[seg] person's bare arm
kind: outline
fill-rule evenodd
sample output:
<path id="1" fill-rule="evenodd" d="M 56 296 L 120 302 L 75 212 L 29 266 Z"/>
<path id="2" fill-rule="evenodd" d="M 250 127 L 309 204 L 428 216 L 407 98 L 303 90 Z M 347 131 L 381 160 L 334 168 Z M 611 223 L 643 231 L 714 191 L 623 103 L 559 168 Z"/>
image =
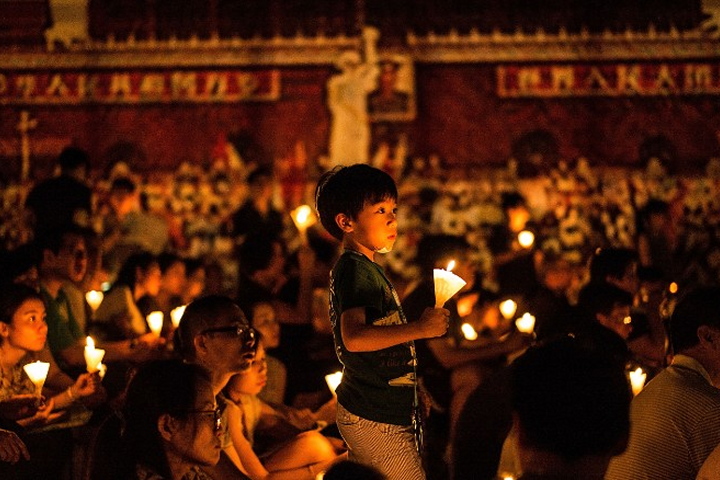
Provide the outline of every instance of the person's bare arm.
<path id="1" fill-rule="evenodd" d="M 446 333 L 448 327 L 449 311 L 443 308 L 426 308 L 419 321 L 403 324 L 382 326 L 366 325 L 365 307 L 356 307 L 343 312 L 340 319 L 341 325 L 341 333 L 344 344 L 348 350 L 354 352 L 375 351 L 418 339 L 437 337 Z"/>
<path id="2" fill-rule="evenodd" d="M 519 332 L 514 332 L 509 335 L 507 339 L 470 347 L 460 347 L 451 345 L 446 338 L 438 339 L 431 339 L 427 340 L 427 344 L 432 353 L 444 368 L 454 368 L 463 364 L 475 361 L 490 360 L 516 351 L 529 346 L 532 339 L 531 335 L 523 334 Z"/>

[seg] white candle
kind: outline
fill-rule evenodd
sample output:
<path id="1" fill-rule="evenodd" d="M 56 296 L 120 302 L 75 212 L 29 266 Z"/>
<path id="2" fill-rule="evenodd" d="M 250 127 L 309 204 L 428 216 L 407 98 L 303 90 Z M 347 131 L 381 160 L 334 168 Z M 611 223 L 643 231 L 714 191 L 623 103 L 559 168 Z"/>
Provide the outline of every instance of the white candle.
<path id="1" fill-rule="evenodd" d="M 291 216 L 295 224 L 301 235 L 305 235 L 308 228 L 312 225 L 317 221 L 311 207 L 308 205 L 301 205 L 295 209 L 291 212 Z"/>
<path id="2" fill-rule="evenodd" d="M 433 274 L 436 300 L 435 307 L 440 309 L 448 300 L 465 286 L 466 283 L 463 279 L 451 272 L 455 265 L 455 260 L 450 260 L 447 270 L 441 269 L 434 269 Z"/>
<path id="3" fill-rule="evenodd" d="M 163 325 L 164 318 L 164 314 L 160 311 L 154 311 L 147 315 L 146 320 L 152 333 L 159 337 L 161 333 Z"/>
<path id="4" fill-rule="evenodd" d="M 633 395 L 638 395 L 644 386 L 646 378 L 646 372 L 645 374 L 640 367 L 635 370 L 628 373 L 630 378 Z"/>
<path id="5" fill-rule="evenodd" d="M 522 317 L 516 320 L 516 325 L 518 330 L 523 333 L 529 334 L 533 333 L 534 329 L 535 321 L 535 317 L 530 314 L 526 312 L 522 316 Z"/>
<path id="6" fill-rule="evenodd" d="M 170 312 L 171 318 L 171 322 L 176 329 L 179 325 L 182 317 L 186 308 L 186 305 L 182 305 L 175 308 Z"/>
<path id="7" fill-rule="evenodd" d="M 338 371 L 331 374 L 326 375 L 325 378 L 327 384 L 333 395 L 336 393 L 336 390 L 341 381 L 342 377 L 342 371 Z"/>
<path id="8" fill-rule="evenodd" d="M 86 362 L 86 366 L 88 373 L 93 373 L 97 371 L 102 370 L 102 361 L 105 353 L 105 349 L 99 349 L 95 348 L 95 344 L 93 339 L 89 336 L 86 339 L 86 345 L 84 349 L 84 357 Z"/>
<path id="9" fill-rule="evenodd" d="M 104 297 L 103 292 L 95 290 L 87 291 L 85 295 L 87 302 L 90 306 L 94 313 L 102 302 Z"/>
<path id="10" fill-rule="evenodd" d="M 38 361 L 24 365 L 23 368 L 26 373 L 35 386 L 36 393 L 39 397 L 42 393 L 42 389 L 48 373 L 50 364 L 46 362 L 43 362 L 38 360 Z"/>
<path id="11" fill-rule="evenodd" d="M 464 338 L 470 341 L 476 340 L 478 338 L 478 334 L 474 327 L 468 323 L 463 323 L 461 327 L 461 328 Z"/>
<path id="12" fill-rule="evenodd" d="M 515 314 L 517 309 L 517 303 L 511 299 L 507 299 L 499 304 L 499 309 L 502 315 L 506 320 L 510 320 Z"/>
<path id="13" fill-rule="evenodd" d="M 532 246 L 534 242 L 535 238 L 534 234 L 530 231 L 524 230 L 518 233 L 518 242 L 520 246 L 524 248 L 528 248 Z"/>

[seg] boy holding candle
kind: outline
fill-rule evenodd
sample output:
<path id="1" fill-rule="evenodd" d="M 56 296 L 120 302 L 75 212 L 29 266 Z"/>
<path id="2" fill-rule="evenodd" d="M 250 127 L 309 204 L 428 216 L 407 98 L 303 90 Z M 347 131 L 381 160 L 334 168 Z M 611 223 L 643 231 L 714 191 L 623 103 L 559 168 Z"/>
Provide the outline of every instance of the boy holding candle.
<path id="1" fill-rule="evenodd" d="M 413 432 L 417 402 L 416 363 L 414 340 L 441 336 L 447 331 L 449 312 L 442 308 L 426 308 L 418 321 L 410 323 L 406 320 L 397 294 L 379 265 L 374 262 L 375 254 L 387 252 L 392 248 L 397 236 L 396 202 L 397 190 L 393 178 L 381 171 L 362 163 L 346 167 L 338 167 L 322 175 L 316 190 L 316 205 L 321 223 L 329 233 L 342 242 L 344 250 L 331 272 L 330 287 L 330 315 L 338 357 L 344 367 L 343 379 L 337 389 L 338 403 L 338 427 L 349 448 L 349 458 L 377 467 L 391 480 L 417 480 L 425 477 Z"/>

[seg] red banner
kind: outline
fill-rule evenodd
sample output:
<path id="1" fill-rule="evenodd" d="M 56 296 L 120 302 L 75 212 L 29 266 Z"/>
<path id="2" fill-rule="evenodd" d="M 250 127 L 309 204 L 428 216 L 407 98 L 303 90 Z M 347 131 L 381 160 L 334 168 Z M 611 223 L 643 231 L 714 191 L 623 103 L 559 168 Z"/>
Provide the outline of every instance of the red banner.
<path id="1" fill-rule="evenodd" d="M 715 95 L 720 94 L 720 63 L 685 63 L 634 63 L 587 65 L 580 64 L 540 65 L 510 65 L 498 66 L 496 70 L 498 96 L 506 98 L 523 97 L 619 96 Z"/>
<path id="2" fill-rule="evenodd" d="M 272 101 L 280 98 L 280 72 L 276 70 L 249 71 L 235 70 L 192 70 L 160 71 L 135 70 L 90 72 L 69 71 L 55 72 L 50 71 L 36 72 L 0 72 L 0 105 L 127 104 L 158 103 L 225 103 L 255 101 Z"/>

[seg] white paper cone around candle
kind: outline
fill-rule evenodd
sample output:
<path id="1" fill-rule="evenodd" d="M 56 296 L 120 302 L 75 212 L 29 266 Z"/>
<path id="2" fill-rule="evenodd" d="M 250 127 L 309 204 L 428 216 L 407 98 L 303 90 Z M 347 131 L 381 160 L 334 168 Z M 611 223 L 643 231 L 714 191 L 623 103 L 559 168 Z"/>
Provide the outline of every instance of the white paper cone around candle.
<path id="1" fill-rule="evenodd" d="M 499 304 L 499 310 L 502 315 L 506 320 L 510 320 L 515 314 L 517 310 L 517 303 L 511 299 L 507 299 Z"/>
<path id="2" fill-rule="evenodd" d="M 516 326 L 519 331 L 523 333 L 529 334 L 533 333 L 534 329 L 535 321 L 535 317 L 530 314 L 526 312 L 522 316 L 522 317 L 516 320 Z"/>
<path id="3" fill-rule="evenodd" d="M 466 282 L 461 278 L 448 270 L 438 269 L 434 269 L 433 273 L 435 293 L 435 308 L 442 308 L 446 302 L 466 285 Z"/>
<path id="4" fill-rule="evenodd" d="M 84 356 L 86 364 L 87 370 L 90 373 L 94 373 L 101 369 L 100 366 L 105 354 L 105 350 L 101 349 L 95 348 L 95 344 L 93 339 L 89 336 L 86 339 L 86 345 L 84 351 Z"/>
<path id="5" fill-rule="evenodd" d="M 535 239 L 535 235 L 531 231 L 527 230 L 524 230 L 518 233 L 518 244 L 523 248 L 527 248 L 531 247 L 534 243 Z"/>
<path id="6" fill-rule="evenodd" d="M 464 338 L 470 341 L 474 341 L 478 338 L 478 334 L 474 327 L 468 323 L 463 323 L 461 327 L 461 328 Z"/>
<path id="7" fill-rule="evenodd" d="M 312 209 L 309 205 L 301 205 L 295 209 L 291 212 L 291 216 L 299 232 L 303 235 L 306 233 L 307 229 L 317 221 Z"/>
<path id="8" fill-rule="evenodd" d="M 87 291 L 85 295 L 87 302 L 91 308 L 94 313 L 103 301 L 104 295 L 101 291 L 95 290 Z"/>
<path id="9" fill-rule="evenodd" d="M 163 312 L 159 311 L 154 311 L 147 315 L 146 320 L 150 329 L 152 333 L 159 337 L 161 333 L 163 326 L 164 316 Z"/>
<path id="10" fill-rule="evenodd" d="M 48 374 L 50 363 L 44 362 L 38 360 L 38 361 L 24 365 L 23 368 L 26 373 L 35 386 L 37 396 L 41 396 L 43 386 Z"/>
<path id="11" fill-rule="evenodd" d="M 341 370 L 331 374 L 326 375 L 325 378 L 327 384 L 331 392 L 335 395 L 336 390 L 340 383 L 342 378 L 342 374 Z"/>
<path id="12" fill-rule="evenodd" d="M 633 395 L 638 395 L 644 386 L 646 379 L 646 373 L 644 373 L 640 367 L 635 370 L 629 372 L 629 374 Z"/>
<path id="13" fill-rule="evenodd" d="M 186 308 L 186 305 L 182 305 L 175 308 L 170 312 L 172 325 L 176 328 L 179 326 L 182 316 L 183 315 Z"/>

